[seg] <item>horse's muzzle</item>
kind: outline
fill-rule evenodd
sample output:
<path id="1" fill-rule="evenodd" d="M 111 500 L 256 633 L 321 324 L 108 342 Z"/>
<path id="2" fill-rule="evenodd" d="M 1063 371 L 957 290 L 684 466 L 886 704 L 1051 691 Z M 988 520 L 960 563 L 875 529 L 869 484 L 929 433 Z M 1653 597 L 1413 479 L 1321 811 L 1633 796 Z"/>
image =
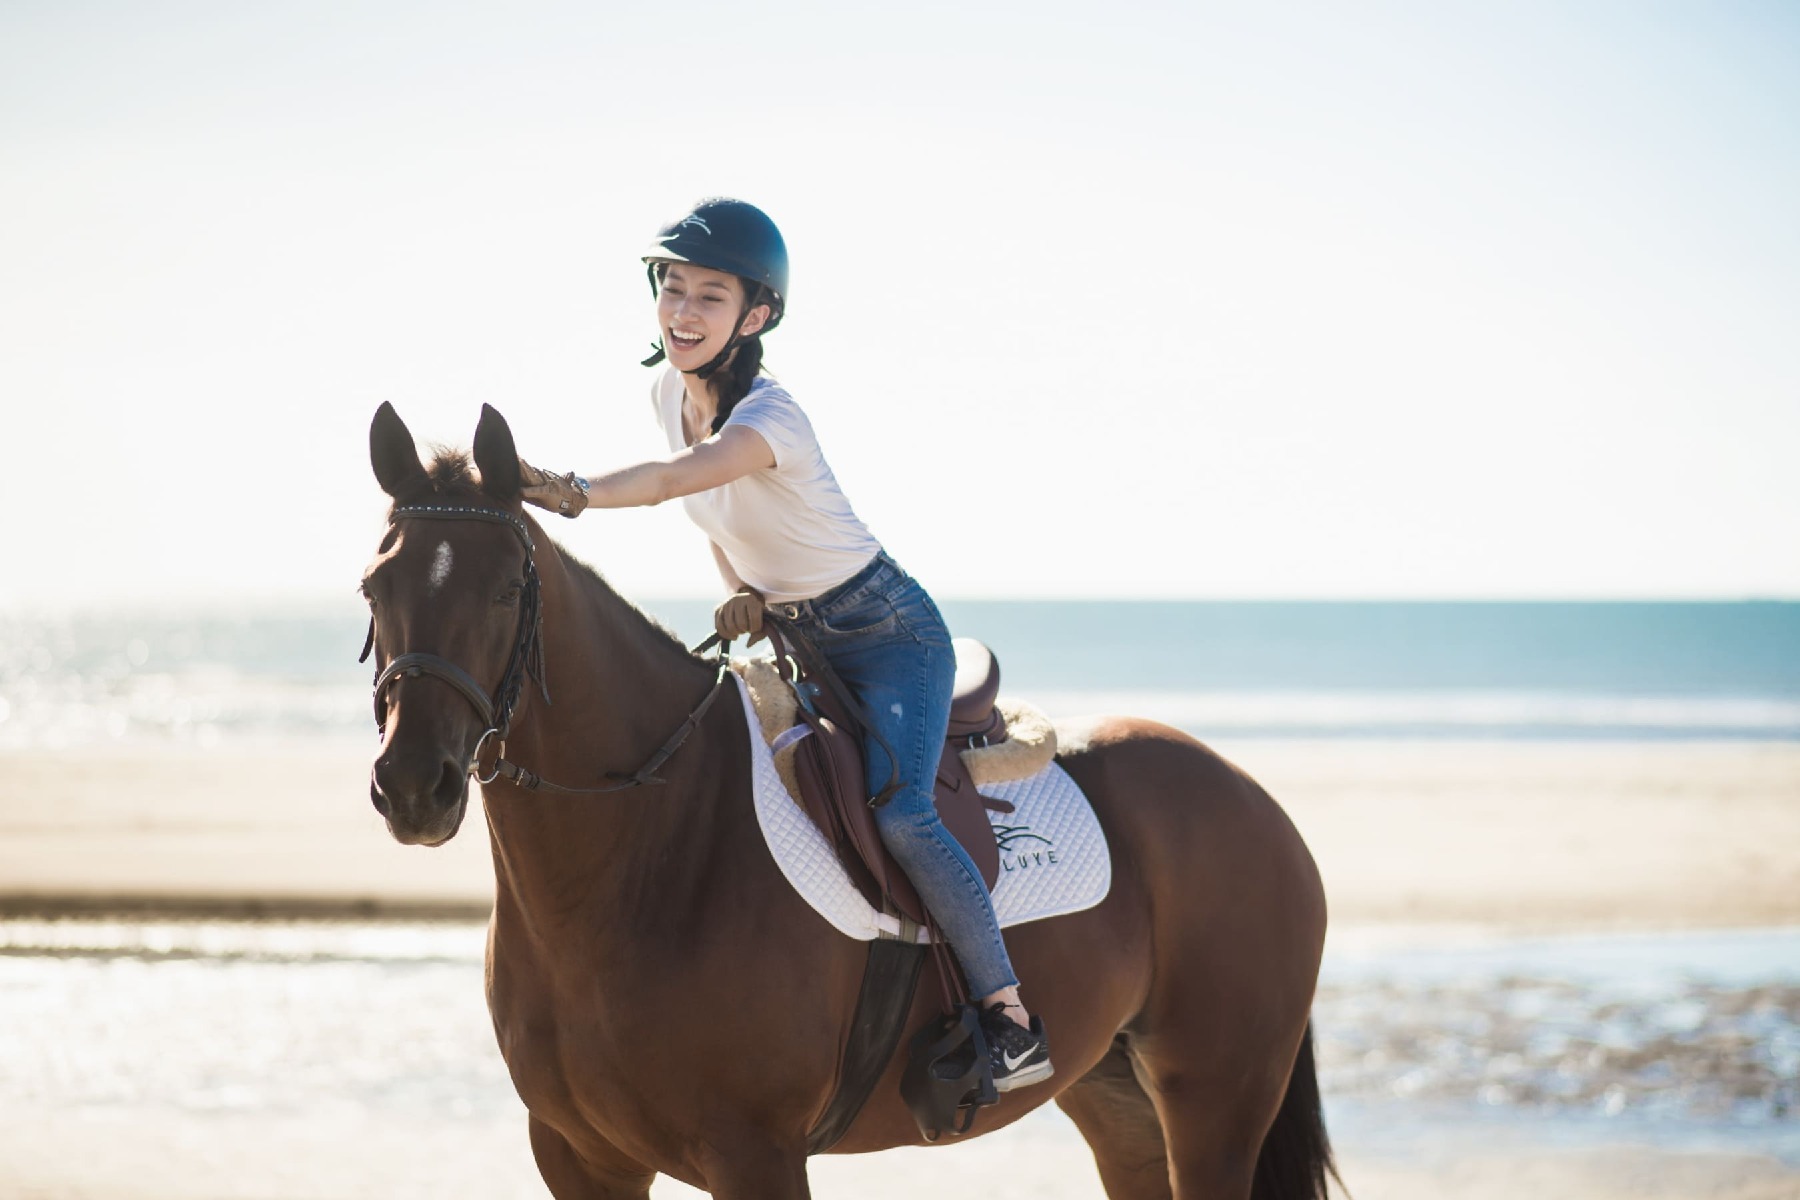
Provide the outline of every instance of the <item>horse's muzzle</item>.
<path id="1" fill-rule="evenodd" d="M 372 769 L 370 795 L 374 808 L 386 819 L 392 836 L 401 844 L 436 846 L 448 841 L 459 828 L 465 812 L 468 795 L 468 775 L 465 763 L 449 757 L 403 756 L 389 750 L 377 758 Z"/>

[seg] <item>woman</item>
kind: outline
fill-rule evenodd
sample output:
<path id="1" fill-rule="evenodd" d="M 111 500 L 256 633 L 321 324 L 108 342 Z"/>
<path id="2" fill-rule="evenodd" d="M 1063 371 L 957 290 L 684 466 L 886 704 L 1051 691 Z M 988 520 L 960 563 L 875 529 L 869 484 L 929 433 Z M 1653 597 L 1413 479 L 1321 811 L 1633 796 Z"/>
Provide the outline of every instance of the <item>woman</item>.
<path id="1" fill-rule="evenodd" d="M 1048 1078 L 1053 1073 L 1041 1021 L 1025 1012 L 986 888 L 971 860 L 937 817 L 931 790 L 948 720 L 954 661 L 948 630 L 930 597 L 886 553 L 853 511 L 820 451 L 807 417 L 787 391 L 761 371 L 761 337 L 781 322 L 788 290 L 787 250 L 778 230 L 764 213 L 742 200 L 708 199 L 663 230 L 645 257 L 662 337 L 646 366 L 669 360 L 653 391 L 656 415 L 669 441 L 670 456 L 594 476 L 555 476 L 523 464 L 526 500 L 572 518 L 588 507 L 650 506 L 677 498 L 711 539 L 713 556 L 732 595 L 715 612 L 716 631 L 725 639 L 760 633 L 764 605 L 781 604 L 849 686 L 896 757 L 900 789 L 876 813 L 881 836 L 941 925 L 981 1006 L 996 1086 L 1002 1092 Z M 865 748 L 871 795 L 887 785 L 896 768 L 874 737 Z"/>

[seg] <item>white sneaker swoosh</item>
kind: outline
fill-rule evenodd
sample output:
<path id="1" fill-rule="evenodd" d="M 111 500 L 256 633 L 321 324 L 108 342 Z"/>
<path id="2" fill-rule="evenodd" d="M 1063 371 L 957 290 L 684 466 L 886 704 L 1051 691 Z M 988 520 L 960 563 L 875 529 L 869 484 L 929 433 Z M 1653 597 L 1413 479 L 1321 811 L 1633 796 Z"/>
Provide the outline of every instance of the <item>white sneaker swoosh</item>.
<path id="1" fill-rule="evenodd" d="M 1002 1059 L 1007 1073 L 1014 1071 L 1036 1052 L 1036 1047 L 1031 1047 L 1016 1057 L 1002 1050 Z"/>

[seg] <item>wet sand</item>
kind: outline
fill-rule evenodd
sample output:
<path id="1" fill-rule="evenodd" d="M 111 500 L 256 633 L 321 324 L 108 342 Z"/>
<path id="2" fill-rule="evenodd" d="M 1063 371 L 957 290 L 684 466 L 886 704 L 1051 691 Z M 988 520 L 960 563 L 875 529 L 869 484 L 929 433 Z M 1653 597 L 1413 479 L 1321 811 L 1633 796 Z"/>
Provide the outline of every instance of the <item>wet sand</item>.
<path id="1" fill-rule="evenodd" d="M 289 1200 L 334 1198 L 532 1200 L 545 1196 L 525 1144 L 523 1120 L 485 1123 L 404 1121 L 374 1131 L 338 1120 L 273 1121 L 223 1117 L 149 1138 L 135 1121 L 100 1117 L 52 1128 L 14 1129 L 23 1157 L 0 1169 L 9 1196 L 65 1200 Z M 1769 1159 L 1753 1156 L 1664 1153 L 1642 1147 L 1612 1146 L 1587 1151 L 1471 1151 L 1450 1162 L 1408 1167 L 1344 1155 L 1343 1175 L 1358 1200 L 1651 1200 L 1791 1200 L 1800 1193 L 1800 1172 Z M 1081 1143 L 1058 1137 L 1060 1116 L 1039 1131 L 1023 1128 L 946 1149 L 902 1149 L 875 1156 L 817 1158 L 809 1166 L 813 1194 L 821 1200 L 916 1200 L 921 1196 L 978 1195 L 988 1200 L 1102 1200 L 1098 1177 Z M 663 1178 L 652 1187 L 653 1200 L 690 1200 L 705 1194 Z M 106 1146 L 105 1163 L 96 1162 L 98 1146 Z"/>
<path id="2" fill-rule="evenodd" d="M 9 1196 L 64 1200 L 289 1200 L 364 1197 L 392 1200 L 535 1200 L 546 1195 L 525 1145 L 524 1122 L 398 1121 L 375 1129 L 342 1120 L 211 1117 L 203 1122 L 158 1122 L 148 1129 L 138 1117 L 101 1116 L 10 1125 L 0 1180 Z M 1791 1200 L 1800 1194 L 1800 1172 L 1771 1158 L 1743 1155 L 1662 1152 L 1646 1146 L 1619 1145 L 1588 1149 L 1469 1150 L 1427 1164 L 1403 1164 L 1360 1157 L 1353 1147 L 1341 1155 L 1342 1175 L 1357 1200 L 1658 1200 Z M 1023 1128 L 951 1148 L 897 1150 L 874 1156 L 817 1158 L 808 1166 L 813 1195 L 823 1200 L 914 1200 L 921 1196 L 969 1194 L 992 1200 L 1100 1200 L 1103 1196 L 1090 1156 L 1057 1113 L 1037 1132 Z M 652 1186 L 653 1200 L 689 1200 L 706 1194 L 666 1178 Z"/>
<path id="3" fill-rule="evenodd" d="M 1780 745 L 1246 744 L 1221 748 L 1282 800 L 1320 859 L 1338 929 L 1412 925 L 1503 930 L 1657 929 L 1800 924 L 1800 747 Z M 8 912 L 155 910 L 253 915 L 430 913 L 479 917 L 491 896 L 491 870 L 478 809 L 462 835 L 438 851 L 394 845 L 365 798 L 369 746 L 337 743 L 191 751 L 130 749 L 7 756 L 0 764 L 0 908 Z M 371 1122 L 308 1107 L 267 1114 L 179 1110 L 130 1097 L 73 1111 L 0 1097 L 0 1192 L 11 1196 L 130 1197 L 540 1196 L 515 1101 L 497 1077 L 478 1111 Z M 1641 1140 L 1571 1145 L 1465 1139 L 1421 1118 L 1417 1145 L 1395 1153 L 1391 1138 L 1359 1137 L 1355 1119 L 1335 1125 L 1345 1178 L 1358 1198 L 1584 1198 L 1710 1196 L 1750 1200 L 1800 1196 L 1800 1168 L 1756 1153 L 1672 1151 Z M 816 1160 L 812 1173 L 817 1196 L 898 1197 L 965 1189 L 976 1179 L 984 1196 L 1061 1200 L 1100 1195 L 1086 1151 L 1053 1112 L 1000 1136 L 949 1149 Z M 654 1192 L 662 1200 L 695 1194 L 666 1180 Z M 479 995 L 470 987 L 469 1020 L 479 1026 Z"/>

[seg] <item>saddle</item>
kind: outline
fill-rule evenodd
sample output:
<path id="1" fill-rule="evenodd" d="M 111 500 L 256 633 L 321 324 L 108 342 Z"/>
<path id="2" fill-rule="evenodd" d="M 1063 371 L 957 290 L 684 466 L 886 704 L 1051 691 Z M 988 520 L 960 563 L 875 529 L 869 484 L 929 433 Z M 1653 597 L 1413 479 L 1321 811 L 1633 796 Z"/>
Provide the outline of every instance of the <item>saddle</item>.
<path id="1" fill-rule="evenodd" d="M 849 876 L 873 907 L 897 913 L 923 927 L 929 917 L 914 887 L 881 842 L 869 796 L 862 740 L 835 690 L 807 676 L 777 631 L 778 658 L 759 681 L 752 665 L 747 680 L 776 755 L 776 765 L 791 793 L 837 853 Z M 980 795 L 980 784 L 1024 777 L 1047 765 L 1055 753 L 1054 731 L 1036 710 L 997 704 L 1000 670 L 992 651 L 972 638 L 953 639 L 957 665 L 948 730 L 935 777 L 935 802 L 944 825 L 968 852 L 990 892 L 999 876 L 1001 854 L 988 812 L 1012 813 L 1012 803 Z M 788 706 L 766 703 L 771 669 L 791 698 L 791 720 L 779 710 Z M 1020 745 L 1009 745 L 1014 722 L 1028 726 Z"/>
<path id="2" fill-rule="evenodd" d="M 779 658 L 743 663 L 744 680 L 776 771 L 789 794 L 834 850 L 847 876 L 870 907 L 901 918 L 897 933 L 882 933 L 872 941 L 834 1095 L 807 1139 L 809 1153 L 823 1153 L 845 1134 L 892 1060 L 925 958 L 936 958 L 944 1011 L 913 1034 L 900 1083 L 902 1097 L 926 1141 L 968 1132 L 980 1108 L 998 1101 L 975 1005 L 958 1001 L 956 966 L 941 936 L 922 946 L 916 933 L 934 926 L 915 889 L 880 840 L 865 770 L 862 737 L 851 717 L 860 708 L 815 653 L 795 654 L 779 626 L 766 625 Z M 954 639 L 957 666 L 946 742 L 936 771 L 935 800 L 943 823 L 966 849 L 991 892 L 1000 872 L 1000 842 L 987 812 L 1012 813 L 1013 803 L 981 795 L 982 786 L 1034 778 L 1050 765 L 1057 751 L 1054 727 L 1030 705 L 998 702 L 999 667 L 991 651 L 973 639 Z M 810 678 L 801 664 L 820 665 L 822 678 Z"/>

